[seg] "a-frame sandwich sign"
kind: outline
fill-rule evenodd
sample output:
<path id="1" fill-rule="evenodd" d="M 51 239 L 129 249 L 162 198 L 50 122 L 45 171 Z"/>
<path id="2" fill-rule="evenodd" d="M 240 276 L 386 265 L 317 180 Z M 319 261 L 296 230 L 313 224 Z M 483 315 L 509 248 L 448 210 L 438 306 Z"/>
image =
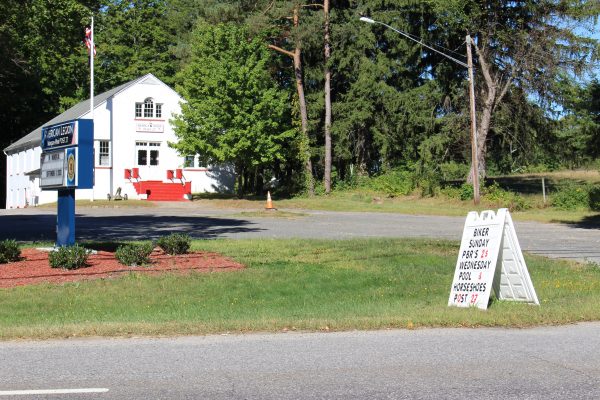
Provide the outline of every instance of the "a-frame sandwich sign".
<path id="1" fill-rule="evenodd" d="M 538 299 L 526 265 L 523 256 L 509 211 L 505 209 L 499 209 L 497 214 L 490 210 L 484 211 L 479 214 L 473 211 L 468 214 L 465 223 L 460 249 L 450 293 L 448 305 L 462 307 L 477 307 L 481 309 L 487 309 L 491 292 L 494 291 L 498 299 L 518 301 L 539 305 Z"/>

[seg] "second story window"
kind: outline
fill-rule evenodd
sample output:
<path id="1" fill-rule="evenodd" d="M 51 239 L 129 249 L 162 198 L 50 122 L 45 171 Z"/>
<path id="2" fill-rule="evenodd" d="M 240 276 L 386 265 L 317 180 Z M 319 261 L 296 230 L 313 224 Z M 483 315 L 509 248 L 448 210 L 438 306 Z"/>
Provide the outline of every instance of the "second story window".
<path id="1" fill-rule="evenodd" d="M 144 101 L 144 118 L 153 118 L 154 116 L 154 104 L 152 99 L 149 98 Z"/>
<path id="2" fill-rule="evenodd" d="M 162 118 L 162 109 L 163 103 L 155 103 L 152 98 L 148 98 L 141 102 L 135 102 L 135 118 L 155 118 L 159 119 Z"/>

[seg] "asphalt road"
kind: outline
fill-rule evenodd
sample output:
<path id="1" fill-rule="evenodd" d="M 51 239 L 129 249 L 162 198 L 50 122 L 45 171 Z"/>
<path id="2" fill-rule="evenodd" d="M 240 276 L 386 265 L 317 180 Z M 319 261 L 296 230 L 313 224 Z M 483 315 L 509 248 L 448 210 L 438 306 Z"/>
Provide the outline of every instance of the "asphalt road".
<path id="1" fill-rule="evenodd" d="M 105 240 L 146 239 L 155 238 L 173 232 L 184 232 L 196 238 L 256 238 L 260 237 L 277 238 L 291 237 L 306 238 L 329 238 L 342 239 L 360 237 L 417 237 L 440 238 L 460 241 L 465 217 L 440 217 L 377 213 L 332 212 L 318 211 L 289 211 L 306 215 L 295 218 L 244 217 L 239 211 L 200 208 L 196 203 L 161 203 L 157 208 L 79 208 L 76 223 L 76 235 L 78 240 Z M 594 262 L 600 264 L 600 230 L 598 226 L 586 225 L 545 224 L 530 222 L 514 222 L 521 248 L 527 252 L 552 257 Z M 15 210 L 0 210 L 0 239 L 9 238 L 26 241 L 55 241 L 56 211 L 51 209 L 30 208 Z"/>
<path id="2" fill-rule="evenodd" d="M 523 329 L 435 329 L 364 332 L 263 334 L 149 339 L 93 339 L 39 342 L 1 342 L 0 396 L 15 390 L 75 389 L 103 389 L 104 393 L 18 396 L 24 399 L 40 398 L 87 399 L 458 399 L 592 399 L 600 397 L 600 323 L 587 323 L 570 326 Z"/>
<path id="3" fill-rule="evenodd" d="M 265 334 L 149 339 L 94 339 L 36 342 L 0 342 L 0 398 L 39 399 L 411 399 L 483 398 L 488 399 L 545 399 L 552 398 L 591 399 L 600 397 L 600 322 L 568 326 L 527 329 L 437 329 L 366 332 Z M 299 237 L 334 238 L 371 237 L 427 237 L 460 240 L 464 218 L 411 216 L 373 213 L 343 213 L 308 211 L 297 218 L 250 218 L 231 211 L 199 209 L 190 205 L 172 207 L 165 205 L 157 208 L 80 209 L 77 221 L 77 237 L 82 240 L 113 240 L 156 237 L 172 232 L 184 232 L 198 238 Z M 523 250 L 548 256 L 600 262 L 600 230 L 593 227 L 515 222 L 516 230 Z M 0 210 L 0 238 L 28 240 L 54 240 L 55 214 L 52 210 L 29 209 L 25 210 Z"/>

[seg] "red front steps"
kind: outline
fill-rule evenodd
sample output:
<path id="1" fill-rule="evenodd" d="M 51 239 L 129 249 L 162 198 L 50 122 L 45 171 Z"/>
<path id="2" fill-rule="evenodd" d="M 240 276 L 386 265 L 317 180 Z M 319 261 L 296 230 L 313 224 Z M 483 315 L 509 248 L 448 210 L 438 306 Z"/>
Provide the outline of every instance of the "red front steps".
<path id="1" fill-rule="evenodd" d="M 186 182 L 185 184 L 177 183 L 166 183 L 159 181 L 142 181 L 138 182 L 134 182 L 133 184 L 138 194 L 147 194 L 147 200 L 154 201 L 186 201 L 184 195 L 189 194 L 191 195 L 191 182 Z"/>

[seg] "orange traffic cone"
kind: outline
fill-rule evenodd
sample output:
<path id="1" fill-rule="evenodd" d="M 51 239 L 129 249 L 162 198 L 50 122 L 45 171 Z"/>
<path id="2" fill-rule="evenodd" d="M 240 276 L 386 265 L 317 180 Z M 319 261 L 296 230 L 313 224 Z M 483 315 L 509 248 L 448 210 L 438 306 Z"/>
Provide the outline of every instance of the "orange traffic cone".
<path id="1" fill-rule="evenodd" d="M 276 210 L 276 209 L 273 205 L 272 199 L 271 198 L 270 191 L 268 191 L 267 198 L 267 202 L 265 208 L 267 210 Z"/>

